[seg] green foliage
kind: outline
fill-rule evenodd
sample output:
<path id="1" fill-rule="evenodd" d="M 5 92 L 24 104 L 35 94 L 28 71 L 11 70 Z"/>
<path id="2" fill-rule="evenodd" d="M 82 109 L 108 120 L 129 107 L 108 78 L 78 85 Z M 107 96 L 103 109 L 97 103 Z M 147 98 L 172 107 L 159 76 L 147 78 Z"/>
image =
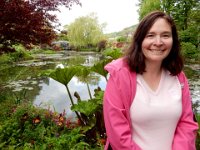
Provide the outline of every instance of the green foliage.
<path id="1" fill-rule="evenodd" d="M 180 31 L 179 33 L 180 41 L 183 42 L 187 42 L 191 43 L 197 47 L 199 43 L 200 39 L 200 34 L 198 28 L 198 26 L 194 25 L 195 26 L 190 26 L 185 30 Z"/>
<path id="2" fill-rule="evenodd" d="M 127 41 L 127 37 L 122 36 L 117 38 L 117 42 L 126 42 Z"/>
<path id="3" fill-rule="evenodd" d="M 90 144 L 91 145 L 95 145 L 96 142 L 99 146 L 100 145 L 104 144 L 105 140 L 105 131 L 102 108 L 103 92 L 100 88 L 96 89 L 95 91 L 94 98 L 92 98 L 89 88 L 89 86 L 86 87 L 88 87 L 88 91 L 90 95 L 90 99 L 88 100 L 81 100 L 81 98 L 76 91 L 74 95 L 78 100 L 77 99 L 77 104 L 74 104 L 73 101 L 72 97 L 70 96 L 71 102 L 72 100 L 72 105 L 71 109 L 76 113 L 79 120 L 82 126 L 82 133 L 87 137 L 86 142 Z M 104 70 L 104 66 L 109 62 L 112 60 L 110 59 L 105 59 L 95 64 L 91 67 L 79 66 L 73 66 L 61 69 L 60 68 L 53 71 L 52 70 L 46 74 L 48 75 L 48 76 L 65 85 L 67 89 L 69 96 L 70 94 L 71 95 L 67 85 L 73 76 L 82 77 L 82 80 L 87 83 L 87 79 L 91 73 L 92 72 L 98 73 L 106 78 L 107 76 L 107 71 Z"/>
<path id="4" fill-rule="evenodd" d="M 192 12 L 192 11 L 196 9 L 195 7 L 197 6 L 199 2 L 196 0 L 189 0 L 191 1 L 185 0 L 175 0 L 173 4 L 173 7 L 171 9 L 171 14 L 173 17 L 179 30 L 186 30 L 188 28 L 189 24 L 189 19 Z"/>
<path id="5" fill-rule="evenodd" d="M 161 4 L 160 0 L 143 0 L 140 5 L 141 5 L 139 9 L 139 20 L 140 20 L 147 14 L 152 11 L 159 10 L 161 10 Z"/>
<path id="6" fill-rule="evenodd" d="M 95 15 L 96 14 L 90 14 L 90 15 L 76 19 L 73 23 L 68 26 L 68 36 L 70 44 L 71 44 L 77 47 L 85 47 L 96 46 L 96 45 L 99 41 L 103 39 L 103 30 L 102 32 L 103 26 L 101 25 L 99 25 L 97 18 Z"/>
<path id="7" fill-rule="evenodd" d="M 76 103 L 75 105 L 71 107 L 72 110 L 77 111 L 86 115 L 87 116 L 92 116 L 92 113 L 93 115 L 96 111 L 100 111 L 102 107 L 102 100 L 103 98 L 102 93 L 103 93 L 101 90 L 101 94 L 99 91 L 98 95 L 99 93 L 99 96 L 90 100 L 86 101 L 79 101 L 77 105 Z"/>
<path id="8" fill-rule="evenodd" d="M 171 15 L 171 11 L 173 7 L 174 3 L 175 0 L 162 0 L 161 3 L 161 10 L 165 12 L 170 15 Z"/>
<path id="9" fill-rule="evenodd" d="M 5 54 L 1 54 L 3 55 L 0 55 L 0 64 L 10 63 L 10 59 L 11 60 L 9 56 L 10 55 Z"/>
<path id="10" fill-rule="evenodd" d="M 75 75 L 78 71 L 77 67 L 69 67 L 65 68 L 58 68 L 55 70 L 51 72 L 50 71 L 49 77 L 50 77 L 55 80 L 66 86 Z"/>
<path id="11" fill-rule="evenodd" d="M 88 82 L 90 82 L 88 81 L 92 79 L 93 78 L 89 75 L 91 75 L 91 68 L 90 67 L 82 66 L 77 66 L 79 71 L 78 71 L 76 75 L 80 81 L 81 81 L 87 84 L 87 89 L 91 100 L 92 98 L 92 97 Z"/>
<path id="12" fill-rule="evenodd" d="M 0 64 L 1 64 L 5 63 L 4 64 L 8 63 L 15 62 L 23 60 L 28 60 L 33 58 L 33 57 L 30 52 L 26 51 L 26 49 L 21 45 L 14 45 L 13 47 L 15 50 L 15 52 L 4 54 L 0 55 Z"/>
<path id="13" fill-rule="evenodd" d="M 102 60 L 92 66 L 91 70 L 94 72 L 99 74 L 103 76 L 103 78 L 104 76 L 107 81 L 107 76 L 108 72 L 104 69 L 104 66 L 112 60 L 110 59 L 104 59 L 106 60 Z"/>
<path id="14" fill-rule="evenodd" d="M 4 121 L 3 125 L 0 126 L 0 143 L 1 143 L 0 147 L 1 149 L 5 148 L 12 147 L 16 149 L 21 149 L 25 148 L 32 149 L 74 149 L 78 148 L 81 149 L 87 148 L 88 150 L 90 146 L 85 142 L 84 143 L 85 135 L 81 133 L 81 128 L 76 125 L 75 123 L 71 122 L 64 117 L 65 113 L 61 114 L 54 113 L 48 110 L 39 109 L 29 105 L 20 105 L 13 111 L 12 116 Z"/>
<path id="15" fill-rule="evenodd" d="M 3 121 L 10 117 L 10 113 L 13 109 L 15 107 L 14 98 L 12 94 L 11 95 L 10 91 L 8 91 L 0 90 L 0 115 L 1 113 L 0 119 L 0 123 L 1 125 Z"/>
<path id="16" fill-rule="evenodd" d="M 89 144 L 93 145 L 93 143 L 98 143 L 98 139 L 102 139 L 105 140 L 105 129 L 102 110 L 103 110 L 102 106 L 103 94 L 104 92 L 99 88 L 95 90 L 95 98 L 89 100 L 83 101 L 77 101 L 79 102 L 70 108 L 74 111 L 80 112 L 82 118 L 84 122 L 83 131 L 88 138 L 88 139 L 92 139 L 87 143 L 91 143 Z M 106 143 L 101 143 L 104 144 Z"/>
<path id="17" fill-rule="evenodd" d="M 76 74 L 76 76 L 81 77 L 86 81 L 87 81 L 87 78 L 91 72 L 91 68 L 86 66 L 83 66 L 79 65 L 81 66 L 76 66 L 77 71 L 78 70 Z"/>
<path id="18" fill-rule="evenodd" d="M 7 149 L 5 148 L 14 149 L 71 149 L 84 149 L 89 150 L 93 149 L 95 150 L 99 149 L 103 150 L 103 145 L 105 141 L 105 129 L 103 119 L 102 106 L 103 92 L 99 89 L 95 89 L 95 98 L 87 101 L 80 101 L 79 103 L 72 107 L 73 110 L 81 114 L 82 119 L 84 119 L 85 125 L 78 127 L 79 123 L 72 122 L 65 118 L 65 113 L 60 114 L 54 113 L 49 110 L 42 109 L 34 106 L 25 104 L 17 103 L 18 107 L 13 106 L 13 108 L 9 108 L 12 110 L 10 116 L 5 119 L 0 127 L 0 149 Z M 89 73 L 86 71 L 87 72 L 84 76 Z"/>
<path id="19" fill-rule="evenodd" d="M 68 34 L 67 30 L 62 30 L 60 34 L 58 34 L 58 36 L 57 40 L 66 41 L 70 40 L 68 38 Z"/>
<path id="20" fill-rule="evenodd" d="M 0 45 L 0 53 L 5 52 L 9 52 L 13 50 L 9 48 L 12 45 L 18 43 L 28 46 L 31 44 L 49 44 L 55 37 L 56 32 L 54 29 L 59 25 L 57 17 L 51 12 L 59 11 L 59 6 L 64 6 L 68 8 L 71 8 L 73 4 L 80 4 L 79 0 L 67 0 L 52 1 L 46 0 L 26 1 L 22 0 L 18 1 L 13 0 L 9 1 L 5 0 L 0 0 L 1 11 L 0 16 L 1 20 L 0 25 L 1 26 L 0 31 L 0 39 L 2 47 Z"/>
<path id="21" fill-rule="evenodd" d="M 195 45 L 191 44 L 193 43 L 185 42 L 183 42 L 181 43 L 183 56 L 187 59 L 188 57 L 190 59 L 195 58 L 193 59 L 197 58 L 198 55 L 196 54 L 198 53 L 196 48 Z"/>
<path id="22" fill-rule="evenodd" d="M 109 56 L 113 59 L 116 59 L 122 56 L 123 55 L 121 49 L 105 49 L 107 50 L 103 51 L 103 53 L 105 56 Z"/>
<path id="23" fill-rule="evenodd" d="M 95 89 L 95 93 L 93 97 L 88 100 L 83 100 L 79 97 L 77 104 L 72 105 L 71 109 L 77 113 L 78 121 L 76 122 L 72 122 L 66 119 L 64 111 L 62 114 L 53 113 L 49 110 L 46 110 L 34 107 L 31 105 L 22 105 L 22 103 L 18 103 L 11 105 L 9 113 L 7 115 L 0 126 L 0 149 L 25 149 L 29 150 L 34 149 L 39 149 L 43 150 L 48 149 L 53 149 L 86 150 L 102 150 L 105 143 L 106 136 L 105 131 L 102 108 L 103 96 L 104 92 L 99 88 Z M 65 85 L 68 90 L 68 94 L 71 95 L 67 85 L 74 76 L 81 77 L 84 82 L 88 83 L 88 78 L 90 78 L 90 74 L 93 72 L 100 74 L 106 78 L 107 74 L 104 69 L 104 66 L 113 59 L 119 58 L 122 54 L 121 49 L 107 49 L 102 53 L 107 56 L 105 60 L 100 61 L 91 67 L 81 66 L 71 66 L 63 69 L 59 68 L 54 70 L 50 70 L 46 72 L 46 76 L 48 76 Z M 5 97 L 0 96 L 0 100 L 4 101 Z M 197 138 L 197 149 L 200 142 Z M 14 107 L 16 104 L 19 105 L 18 107 Z M 1 102 L 0 108 L 3 107 Z M 22 91 L 22 96 L 25 95 Z M 199 123 L 199 120 L 197 115 L 197 119 Z"/>
<path id="24" fill-rule="evenodd" d="M 16 62 L 18 61 L 32 59 L 33 58 L 29 52 L 27 52 L 25 48 L 21 45 L 14 45 L 13 47 L 16 51 L 12 53 L 10 53 L 8 54 L 10 58 L 10 61 L 13 62 L 13 61 Z"/>

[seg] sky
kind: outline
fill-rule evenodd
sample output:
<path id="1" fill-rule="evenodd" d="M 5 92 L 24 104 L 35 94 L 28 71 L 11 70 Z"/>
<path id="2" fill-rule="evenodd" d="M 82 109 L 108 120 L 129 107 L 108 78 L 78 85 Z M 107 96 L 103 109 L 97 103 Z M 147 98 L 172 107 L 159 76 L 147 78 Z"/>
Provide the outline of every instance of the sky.
<path id="1" fill-rule="evenodd" d="M 73 22 L 74 22 L 76 18 L 78 18 L 82 16 L 85 16 L 93 12 L 97 14 L 98 20 L 100 24 L 105 23 L 107 24 L 105 30 L 104 28 L 104 33 L 108 33 L 120 31 L 127 27 L 134 25 L 138 23 L 138 14 L 137 9 L 138 11 L 138 5 L 137 7 L 138 0 L 79 0 L 82 4 L 82 6 L 77 5 L 73 5 L 70 11 L 68 8 L 62 7 L 60 9 L 61 12 L 56 14 L 59 20 L 59 23 L 61 23 L 61 29 L 60 27 L 61 30 L 63 26 L 67 24 L 68 25 Z"/>

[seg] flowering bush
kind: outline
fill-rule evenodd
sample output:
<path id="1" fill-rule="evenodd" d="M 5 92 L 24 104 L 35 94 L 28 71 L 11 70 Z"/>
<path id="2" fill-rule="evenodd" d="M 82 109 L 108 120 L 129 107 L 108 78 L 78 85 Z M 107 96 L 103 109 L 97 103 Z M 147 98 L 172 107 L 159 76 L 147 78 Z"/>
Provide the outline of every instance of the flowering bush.
<path id="1" fill-rule="evenodd" d="M 60 114 L 47 110 L 36 108 L 33 106 L 23 104 L 19 106 L 12 111 L 11 117 L 4 121 L 3 125 L 0 126 L 0 149 L 6 148 L 21 149 L 26 149 L 24 148 L 33 149 L 92 149 L 91 145 L 85 142 L 86 137 L 82 132 L 81 126 L 79 126 L 78 122 L 72 122 L 64 116 L 66 116 L 65 112 Z"/>

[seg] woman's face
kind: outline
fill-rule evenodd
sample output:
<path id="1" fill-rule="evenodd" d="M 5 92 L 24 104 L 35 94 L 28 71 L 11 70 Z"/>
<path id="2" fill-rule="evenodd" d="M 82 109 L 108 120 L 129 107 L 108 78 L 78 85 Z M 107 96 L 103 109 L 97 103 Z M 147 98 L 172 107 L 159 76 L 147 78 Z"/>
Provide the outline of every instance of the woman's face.
<path id="1" fill-rule="evenodd" d="M 142 51 L 145 57 L 145 63 L 149 63 L 153 62 L 162 63 L 163 59 L 165 59 L 168 55 L 169 54 L 172 47 L 173 41 L 171 27 L 169 23 L 164 19 L 162 18 L 158 18 L 150 29 L 147 33 L 142 43 Z"/>

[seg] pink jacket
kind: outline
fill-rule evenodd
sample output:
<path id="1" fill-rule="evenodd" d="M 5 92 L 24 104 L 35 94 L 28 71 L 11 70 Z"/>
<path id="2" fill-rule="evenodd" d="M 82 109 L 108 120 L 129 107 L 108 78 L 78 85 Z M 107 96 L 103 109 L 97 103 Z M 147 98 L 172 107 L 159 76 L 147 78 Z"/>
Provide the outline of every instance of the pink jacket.
<path id="1" fill-rule="evenodd" d="M 119 59 L 114 61 L 106 65 L 105 68 L 110 74 L 110 76 L 106 88 L 104 95 L 104 99 L 103 106 L 105 125 L 106 126 L 107 140 L 106 145 L 104 149 L 107 150 L 109 144 L 111 145 L 113 150 L 142 150 L 132 139 L 131 135 L 132 131 L 130 115 L 129 113 L 133 98 L 134 98 L 136 89 L 136 73 L 130 71 L 128 65 L 123 61 L 123 57 Z M 182 71 L 178 77 L 181 84 L 183 86 L 182 91 L 182 115 L 178 123 L 175 133 L 172 148 L 172 150 L 196 150 L 195 145 L 196 133 L 198 129 L 198 125 L 193 119 L 193 115 L 191 103 L 191 99 L 187 79 Z"/>

